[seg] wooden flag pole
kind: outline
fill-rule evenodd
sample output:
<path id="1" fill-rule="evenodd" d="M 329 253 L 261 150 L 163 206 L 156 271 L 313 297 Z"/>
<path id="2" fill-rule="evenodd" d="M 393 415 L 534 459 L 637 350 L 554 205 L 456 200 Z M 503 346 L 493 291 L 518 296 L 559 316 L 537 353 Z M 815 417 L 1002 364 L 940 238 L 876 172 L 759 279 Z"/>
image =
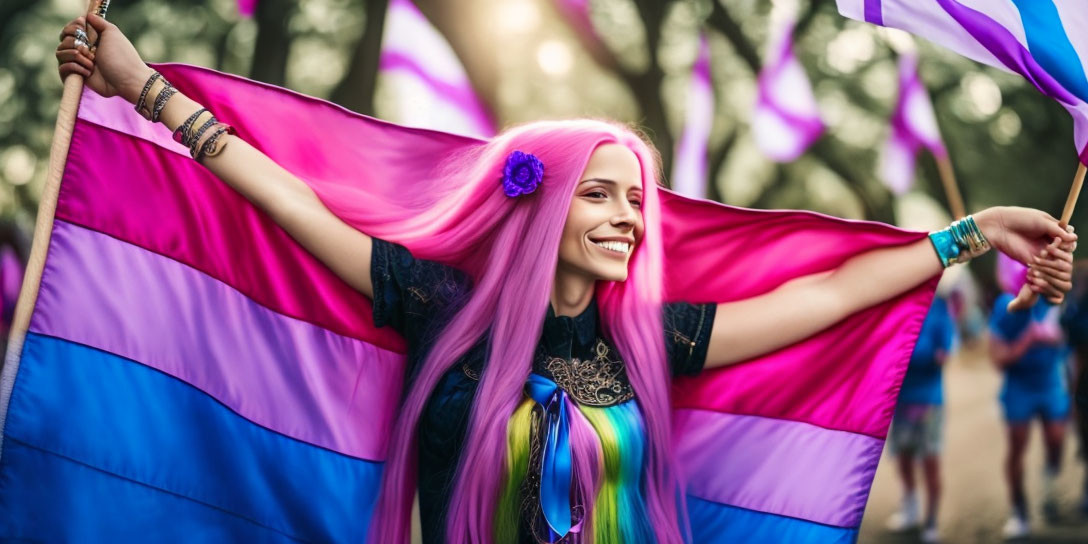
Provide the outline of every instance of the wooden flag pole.
<path id="1" fill-rule="evenodd" d="M 54 220 L 60 185 L 68 154 L 84 83 L 83 75 L 71 73 L 64 79 L 63 90 L 54 131 L 46 180 L 40 200 L 30 252 L 13 318 L 7 347 L 0 373 L 0 448 L 2 448 L 2 431 L 22 348 L 29 325 L 32 310 L 37 298 Z M 105 17 L 110 0 L 90 0 L 87 12 Z M 94 31 L 87 24 L 87 32 L 95 39 Z"/>
<path id="2" fill-rule="evenodd" d="M 1084 163 L 1080 163 L 1077 170 L 1060 219 L 1060 223 L 1062 227 L 1067 227 L 1070 221 L 1082 187 L 1088 167 Z"/>
<path id="3" fill-rule="evenodd" d="M 938 169 L 939 174 L 952 214 L 956 220 L 966 217 L 965 205 L 957 184 L 954 171 L 948 155 L 934 155 Z"/>

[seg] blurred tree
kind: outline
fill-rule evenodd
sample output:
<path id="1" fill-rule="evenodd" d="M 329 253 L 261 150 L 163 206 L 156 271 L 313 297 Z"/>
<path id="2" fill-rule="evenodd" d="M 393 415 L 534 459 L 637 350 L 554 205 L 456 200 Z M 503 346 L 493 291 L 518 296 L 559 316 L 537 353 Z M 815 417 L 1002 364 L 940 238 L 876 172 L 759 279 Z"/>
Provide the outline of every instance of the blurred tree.
<path id="1" fill-rule="evenodd" d="M 563 115 L 609 115 L 640 124 L 661 152 L 668 173 L 684 107 L 684 89 L 699 30 L 709 31 L 717 103 L 710 149 L 710 197 L 742 206 L 807 208 L 842 215 L 894 221 L 894 200 L 875 177 L 875 166 L 895 97 L 895 57 L 875 28 L 843 19 L 836 12 L 834 0 L 804 0 L 796 34 L 796 51 L 812 82 L 830 130 L 800 161 L 776 165 L 755 154 L 747 123 L 768 25 L 769 3 L 761 0 L 589 0 L 596 40 L 581 39 L 573 70 L 561 76 L 541 74 L 539 40 L 576 40 L 581 36 L 557 24 L 551 0 L 415 0 L 418 6 L 458 52 L 476 89 L 503 125 L 516 120 Z M 110 18 L 123 29 L 149 61 L 175 61 L 206 65 L 327 98 L 358 112 L 375 114 L 375 89 L 381 87 L 378 60 L 388 0 L 261 0 L 253 20 L 239 18 L 234 0 L 196 0 L 179 4 L 131 0 L 114 3 Z M 927 84 L 970 211 L 994 204 L 1019 204 L 1059 213 L 1076 163 L 1069 115 L 1020 79 L 922 43 L 922 78 Z M 58 29 L 84 7 L 84 0 L 8 0 L 0 4 L 0 218 L 33 218 L 45 169 L 60 86 L 52 54 Z M 921 158 L 916 189 L 943 203 L 944 199 L 931 158 Z M 541 27 L 529 32 L 519 21 L 506 19 L 514 2 L 532 8 Z"/>

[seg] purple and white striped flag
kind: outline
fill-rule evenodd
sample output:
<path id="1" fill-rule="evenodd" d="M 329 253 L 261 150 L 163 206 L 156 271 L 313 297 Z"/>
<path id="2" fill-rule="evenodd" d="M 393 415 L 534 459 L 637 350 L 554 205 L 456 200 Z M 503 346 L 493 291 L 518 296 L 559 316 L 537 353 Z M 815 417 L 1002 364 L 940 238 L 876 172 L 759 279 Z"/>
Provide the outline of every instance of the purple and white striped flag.
<path id="1" fill-rule="evenodd" d="M 447 41 L 429 22 L 410 0 L 391 0 L 388 8 L 379 66 L 383 82 L 396 98 L 393 112 L 386 112 L 391 121 L 404 125 L 440 130 L 468 136 L 487 137 L 494 135 L 496 127 L 487 109 L 476 94 L 462 65 Z"/>
<path id="2" fill-rule="evenodd" d="M 1086 77 L 1088 54 L 1088 8 L 1083 0 L 837 0 L 839 11 L 845 16 L 883 26 L 898 28 L 926 38 L 977 61 L 1023 75 L 1044 94 L 1056 100 L 1068 110 L 1074 119 L 1075 143 L 1081 163 L 1088 164 L 1088 81 Z"/>
<path id="3" fill-rule="evenodd" d="M 916 159 L 919 151 L 924 147 L 938 158 L 947 157 L 947 151 L 941 138 L 933 107 L 923 82 L 919 78 L 917 69 L 918 61 L 917 55 L 914 51 L 901 54 L 899 61 L 899 94 L 897 104 L 890 120 L 890 132 L 881 158 L 880 177 L 889 188 L 897 195 L 905 193 L 913 185 Z"/>
<path id="4" fill-rule="evenodd" d="M 590 16 L 589 0 L 554 0 L 554 4 L 560 13 L 573 28 L 578 35 L 580 39 L 596 41 L 599 39 Z"/>
<path id="5" fill-rule="evenodd" d="M 778 162 L 788 162 L 796 159 L 823 134 L 824 128 L 810 83 L 793 50 L 793 32 L 795 21 L 793 17 L 783 17 L 772 29 L 767 61 L 759 77 L 757 101 L 753 112 L 752 127 L 757 145 L 766 156 Z"/>
<path id="6" fill-rule="evenodd" d="M 715 103 L 710 68 L 710 58 L 709 45 L 704 34 L 700 38 L 699 51 L 693 67 L 686 102 L 687 109 L 684 128 L 676 146 L 672 177 L 672 189 L 691 198 L 705 198 L 708 180 L 707 147 L 713 123 Z"/>

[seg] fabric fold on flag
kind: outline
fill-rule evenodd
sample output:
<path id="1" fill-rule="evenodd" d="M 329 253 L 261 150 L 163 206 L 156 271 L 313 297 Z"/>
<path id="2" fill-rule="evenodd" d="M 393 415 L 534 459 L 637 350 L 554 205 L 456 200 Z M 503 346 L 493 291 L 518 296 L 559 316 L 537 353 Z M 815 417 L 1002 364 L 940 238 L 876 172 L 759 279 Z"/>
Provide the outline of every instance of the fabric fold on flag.
<path id="1" fill-rule="evenodd" d="M 769 158 L 778 162 L 789 162 L 797 159 L 823 134 L 825 127 L 821 119 L 810 82 L 794 52 L 793 45 L 794 18 L 783 16 L 771 29 L 767 58 L 758 79 L 757 98 L 752 117 L 752 129 L 758 148 Z"/>
<path id="2" fill-rule="evenodd" d="M 992 2 L 953 0 L 837 0 L 839 10 L 844 16 L 882 26 L 897 28 L 928 39 L 976 61 L 1019 74 L 1024 77 L 1045 95 L 1059 102 L 1073 116 L 1075 144 L 1081 163 L 1088 164 L 1088 55 L 1088 42 L 1083 31 L 1088 23 L 1088 14 L 1079 0 L 1007 0 Z"/>
<path id="3" fill-rule="evenodd" d="M 881 180 L 897 195 L 905 194 L 913 185 L 916 161 L 919 151 L 924 148 L 930 151 L 937 158 L 947 158 L 947 151 L 941 138 L 933 107 L 926 89 L 918 74 L 918 58 L 915 52 L 906 52 L 899 56 L 899 92 L 897 102 L 889 123 L 890 131 L 882 153 L 880 167 Z"/>
<path id="4" fill-rule="evenodd" d="M 189 158 L 162 125 L 149 125 L 121 98 L 104 99 L 85 89 L 63 179 L 41 288 L 21 356 L 3 370 L 15 385 L 6 412 L 0 454 L 0 537 L 88 542 L 213 540 L 359 542 L 366 533 L 403 381 L 405 342 L 387 329 L 374 328 L 370 302 L 332 274 L 258 210 Z M 810 339 L 744 363 L 676 382 L 674 395 L 678 465 L 684 476 L 695 542 L 728 542 L 750 535 L 788 535 L 794 543 L 854 540 L 902 378 L 936 285 L 936 277 L 884 304 L 863 310 Z M 154 66 L 188 95 L 237 128 L 238 135 L 311 186 L 332 212 L 362 231 L 406 245 L 415 255 L 472 271 L 476 255 L 443 248 L 441 230 L 394 235 L 381 211 L 434 194 L 432 171 L 447 157 L 479 147 L 481 140 L 382 122 L 291 91 L 193 66 L 164 64 Z M 834 269 L 861 251 L 921 240 L 926 234 L 806 212 L 748 210 L 663 192 L 666 300 L 725 303 L 766 292 L 795 277 Z M 724 457 L 706 458 L 707 447 Z"/>

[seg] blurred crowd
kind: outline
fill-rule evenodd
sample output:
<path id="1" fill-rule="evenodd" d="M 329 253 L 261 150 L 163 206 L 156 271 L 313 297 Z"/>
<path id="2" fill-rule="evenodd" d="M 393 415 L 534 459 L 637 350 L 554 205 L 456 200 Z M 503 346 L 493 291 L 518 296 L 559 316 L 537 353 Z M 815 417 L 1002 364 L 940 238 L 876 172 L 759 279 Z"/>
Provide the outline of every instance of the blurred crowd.
<path id="1" fill-rule="evenodd" d="M 943 372 L 945 362 L 960 346 L 984 342 L 989 360 L 1002 375 L 1002 386 L 995 402 L 1000 404 L 1007 442 L 1003 466 L 993 466 L 993 472 L 1003 474 L 1008 495 L 1009 515 L 1000 532 L 1006 540 L 1029 539 L 1042 523 L 1053 523 L 1061 513 L 1055 484 L 1062 471 L 1066 440 L 1077 440 L 1077 462 L 1088 462 L 1088 389 L 1083 384 L 1088 363 L 1088 260 L 1076 263 L 1073 290 L 1059 306 L 1040 298 L 1030 310 L 1011 312 L 1006 307 L 1027 279 L 1028 268 L 1001 254 L 997 254 L 994 288 L 984 288 L 967 270 L 944 277 L 924 323 L 901 390 L 888 438 L 889 453 L 893 456 L 902 491 L 899 508 L 885 521 L 886 529 L 897 534 L 916 530 L 923 542 L 939 542 L 938 520 L 941 503 L 941 462 L 946 418 L 956 418 L 958 414 L 945 412 Z M 1041 426 L 1045 454 L 1043 466 L 1027 466 L 1025 458 L 1033 424 Z M 1030 496 L 1025 485 L 1025 471 L 1041 471 L 1043 485 L 1040 496 Z M 1082 483 L 1077 515 L 1088 519 L 1088 475 Z M 1032 519 L 1032 511 L 1041 511 L 1043 519 Z"/>

